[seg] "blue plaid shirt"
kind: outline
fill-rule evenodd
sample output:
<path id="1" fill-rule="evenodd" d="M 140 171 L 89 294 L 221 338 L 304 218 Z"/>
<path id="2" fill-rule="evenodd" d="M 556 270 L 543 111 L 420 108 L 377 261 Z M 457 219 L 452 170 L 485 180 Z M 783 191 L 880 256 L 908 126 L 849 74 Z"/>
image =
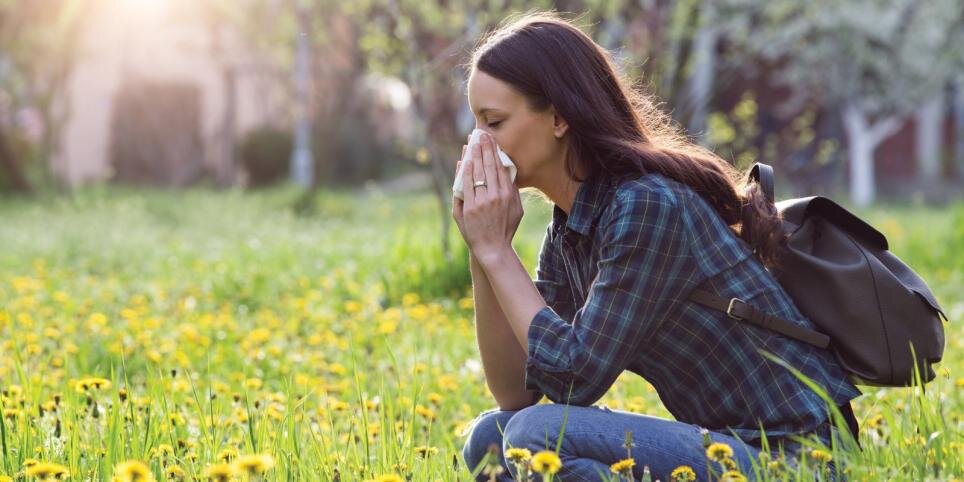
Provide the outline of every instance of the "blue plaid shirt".
<path id="1" fill-rule="evenodd" d="M 861 394 L 842 371 L 831 353 L 762 328 L 741 323 L 721 313 L 686 299 L 690 291 L 699 286 L 726 298 L 737 297 L 757 308 L 813 329 L 812 323 L 799 312 L 789 296 L 709 204 L 687 186 L 655 173 L 620 180 L 600 174 L 580 185 L 569 216 L 556 205 L 538 258 L 536 286 L 548 304 L 533 317 L 528 333 L 528 357 L 525 376 L 526 389 L 542 391 L 552 402 L 588 406 L 600 399 L 625 369 L 641 376 L 654 386 L 666 408 L 680 421 L 738 436 L 745 441 L 758 441 L 762 425 L 769 439 L 812 431 L 827 419 L 828 410 L 822 399 L 786 369 L 762 356 L 757 349 L 774 353 L 824 388 L 838 405 Z"/>

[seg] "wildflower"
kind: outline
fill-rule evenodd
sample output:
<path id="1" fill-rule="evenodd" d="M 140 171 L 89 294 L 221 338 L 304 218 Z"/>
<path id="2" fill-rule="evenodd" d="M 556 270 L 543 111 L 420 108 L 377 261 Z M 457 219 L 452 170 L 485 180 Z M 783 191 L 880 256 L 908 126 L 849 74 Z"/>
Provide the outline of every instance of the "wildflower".
<path id="1" fill-rule="evenodd" d="M 414 450 L 418 455 L 424 458 L 430 455 L 434 455 L 438 453 L 438 448 L 434 447 L 426 446 L 417 446 Z"/>
<path id="2" fill-rule="evenodd" d="M 684 465 L 678 467 L 671 472 L 671 477 L 673 482 L 692 482 L 696 480 L 696 475 L 694 470 L 689 466 Z"/>
<path id="3" fill-rule="evenodd" d="M 733 456 L 733 449 L 725 443 L 717 442 L 709 445 L 706 450 L 706 457 L 713 461 L 720 462 Z"/>
<path id="4" fill-rule="evenodd" d="M 91 377 L 78 380 L 75 384 L 75 390 L 79 393 L 86 393 L 89 391 L 93 391 L 104 390 L 110 388 L 111 383 L 108 379 Z"/>
<path id="5" fill-rule="evenodd" d="M 160 444 L 152 450 L 152 454 L 156 457 L 165 458 L 174 455 L 174 450 L 172 446 L 168 444 Z"/>
<path id="6" fill-rule="evenodd" d="M 425 407 L 419 404 L 415 408 L 416 413 L 426 419 L 430 421 L 435 419 L 436 417 L 435 411 L 427 407 Z"/>
<path id="7" fill-rule="evenodd" d="M 154 482 L 155 479 L 149 467 L 143 462 L 136 460 L 129 460 L 116 465 L 114 474 L 116 482 Z"/>
<path id="8" fill-rule="evenodd" d="M 66 479 L 69 475 L 69 472 L 65 466 L 54 463 L 46 462 L 36 462 L 28 467 L 24 473 L 29 477 L 34 477 L 41 481 L 60 480 Z"/>
<path id="9" fill-rule="evenodd" d="M 271 469 L 275 463 L 274 458 L 269 454 L 249 454 L 238 457 L 234 464 L 240 471 L 249 475 L 260 475 Z"/>
<path id="10" fill-rule="evenodd" d="M 622 475 L 632 475 L 632 468 L 634 467 L 635 463 L 634 459 L 628 458 L 619 461 L 611 465 L 610 469 L 612 473 Z"/>
<path id="11" fill-rule="evenodd" d="M 210 480 L 216 482 L 230 482 L 235 474 L 235 470 L 231 465 L 224 463 L 219 463 L 207 467 L 204 472 L 204 476 Z"/>
<path id="12" fill-rule="evenodd" d="M 722 474 L 719 480 L 722 482 L 747 482 L 747 478 L 743 474 L 738 471 L 734 470 L 729 470 Z"/>
<path id="13" fill-rule="evenodd" d="M 165 474 L 167 479 L 180 480 L 185 479 L 186 475 L 185 471 L 181 467 L 176 465 L 172 465 L 166 469 Z"/>
<path id="14" fill-rule="evenodd" d="M 238 456 L 238 452 L 236 448 L 228 447 L 221 450 L 216 458 L 222 462 L 230 462 Z"/>
<path id="15" fill-rule="evenodd" d="M 815 449 L 810 452 L 810 458 L 822 464 L 826 464 L 832 460 L 832 455 L 826 451 L 818 449 Z"/>
<path id="16" fill-rule="evenodd" d="M 4 475 L 0 475 L 0 482 L 13 482 L 13 478 L 9 476 Z"/>
<path id="17" fill-rule="evenodd" d="M 526 462 L 531 459 L 531 453 L 528 449 L 522 448 L 509 448 L 505 454 L 508 460 L 514 463 L 522 462 Z"/>
<path id="18" fill-rule="evenodd" d="M 541 451 L 532 456 L 530 463 L 533 470 L 538 473 L 556 474 L 561 468 L 562 464 L 557 454 L 551 451 Z"/>
<path id="19" fill-rule="evenodd" d="M 397 475 L 393 474 L 388 474 L 384 475 L 381 475 L 372 480 L 371 482 L 405 482 L 403 478 Z"/>

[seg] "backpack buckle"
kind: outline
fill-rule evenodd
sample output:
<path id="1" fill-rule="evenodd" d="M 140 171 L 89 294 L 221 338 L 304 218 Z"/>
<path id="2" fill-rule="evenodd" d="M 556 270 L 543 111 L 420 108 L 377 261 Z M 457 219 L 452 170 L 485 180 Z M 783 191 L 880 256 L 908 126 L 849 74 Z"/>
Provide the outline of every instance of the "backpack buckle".
<path id="1" fill-rule="evenodd" d="M 733 297 L 729 302 L 729 304 L 726 310 L 726 314 L 730 317 L 739 320 L 743 318 L 733 314 L 734 304 L 737 302 L 742 303 L 745 307 L 746 302 L 738 298 Z"/>

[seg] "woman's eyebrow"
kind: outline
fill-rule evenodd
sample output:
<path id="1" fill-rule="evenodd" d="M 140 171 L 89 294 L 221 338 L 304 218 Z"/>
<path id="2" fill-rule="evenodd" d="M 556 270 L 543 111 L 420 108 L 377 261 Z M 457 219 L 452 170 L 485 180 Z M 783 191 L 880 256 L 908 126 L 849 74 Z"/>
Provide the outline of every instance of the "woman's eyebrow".
<path id="1" fill-rule="evenodd" d="M 500 110 L 495 108 L 487 107 L 486 107 L 479 110 L 477 114 L 481 116 L 484 115 L 488 112 L 500 112 Z"/>

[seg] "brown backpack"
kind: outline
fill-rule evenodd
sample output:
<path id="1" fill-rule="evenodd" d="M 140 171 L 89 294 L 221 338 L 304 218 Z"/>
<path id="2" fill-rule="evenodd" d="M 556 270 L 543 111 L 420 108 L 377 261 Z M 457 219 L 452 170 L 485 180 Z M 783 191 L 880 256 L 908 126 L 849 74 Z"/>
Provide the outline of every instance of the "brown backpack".
<path id="1" fill-rule="evenodd" d="M 774 203 L 783 218 L 787 241 L 777 254 L 779 267 L 771 271 L 803 315 L 813 322 L 818 331 L 806 329 L 781 318 L 760 311 L 738 299 L 726 299 L 704 290 L 697 290 L 690 296 L 692 300 L 725 312 L 734 319 L 764 327 L 794 339 L 832 350 L 841 366 L 857 384 L 883 386 L 907 386 L 913 384 L 916 364 L 923 384 L 935 377 L 932 365 L 941 360 L 945 344 L 942 318 L 947 319 L 927 285 L 913 270 L 888 250 L 888 242 L 882 233 L 828 198 L 813 196 Z M 773 168 L 758 162 L 749 173 L 750 178 L 760 183 L 769 201 L 773 203 Z"/>

